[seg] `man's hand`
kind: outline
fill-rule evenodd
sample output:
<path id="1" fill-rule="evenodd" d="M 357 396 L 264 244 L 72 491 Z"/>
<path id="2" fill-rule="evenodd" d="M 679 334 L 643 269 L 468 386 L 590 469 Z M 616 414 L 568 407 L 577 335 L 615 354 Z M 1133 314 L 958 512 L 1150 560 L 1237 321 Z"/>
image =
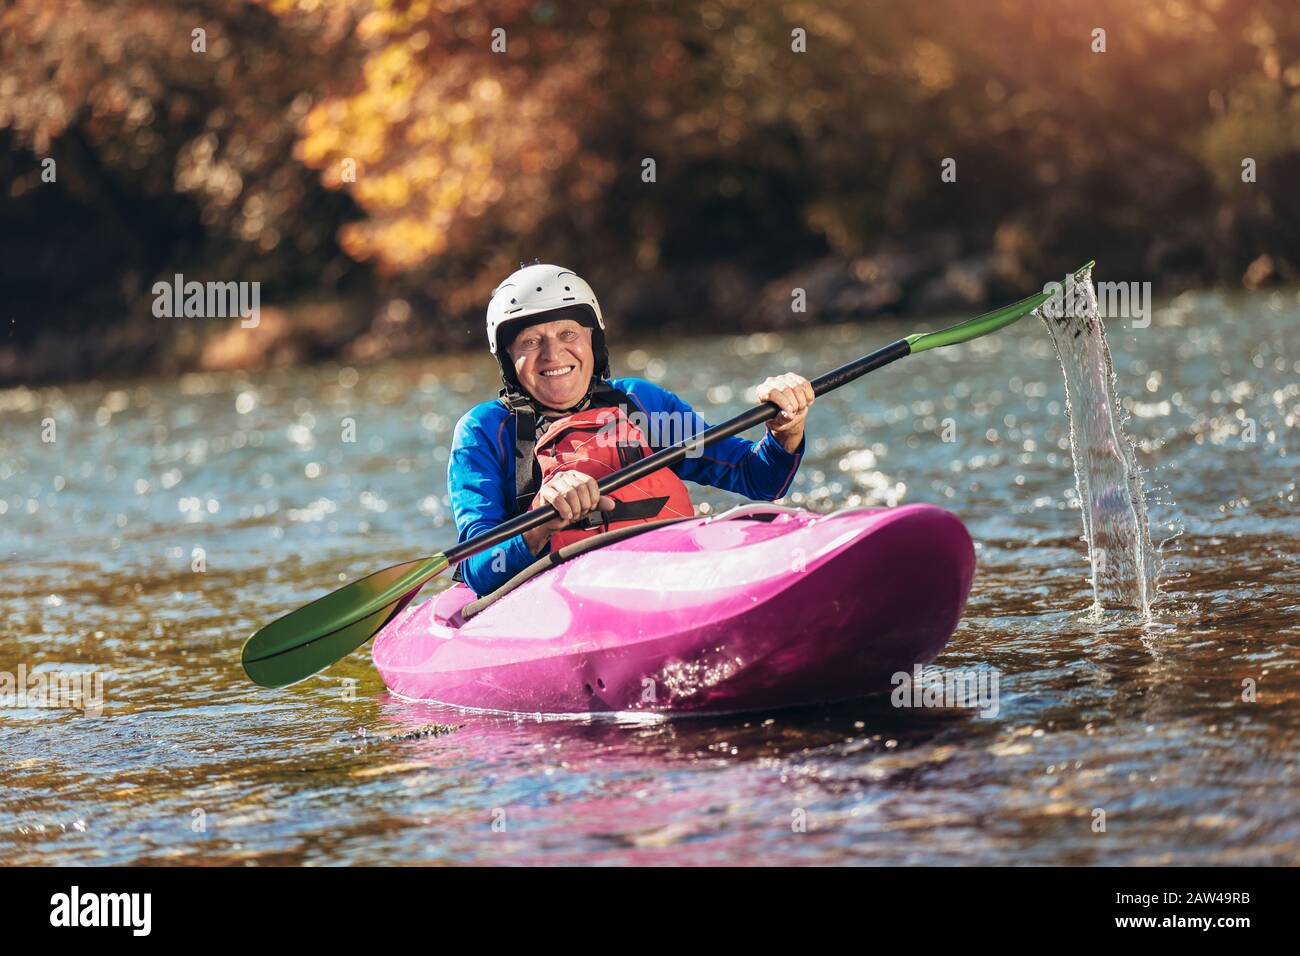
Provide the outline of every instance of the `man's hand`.
<path id="1" fill-rule="evenodd" d="M 787 373 L 782 375 L 770 377 L 757 387 L 757 398 L 759 402 L 772 402 L 783 410 L 767 422 L 768 429 L 786 451 L 792 453 L 797 450 L 804 437 L 805 420 L 809 409 L 814 403 L 815 397 L 811 383 L 802 376 L 795 373 Z"/>
<path id="2" fill-rule="evenodd" d="M 523 537 L 534 555 L 539 554 L 553 533 L 566 527 L 594 511 L 610 511 L 616 506 L 613 498 L 599 495 L 597 479 L 580 472 L 570 470 L 557 473 L 544 483 L 538 494 L 538 507 L 553 505 L 559 513 L 559 517 L 535 529 L 524 533 Z"/>

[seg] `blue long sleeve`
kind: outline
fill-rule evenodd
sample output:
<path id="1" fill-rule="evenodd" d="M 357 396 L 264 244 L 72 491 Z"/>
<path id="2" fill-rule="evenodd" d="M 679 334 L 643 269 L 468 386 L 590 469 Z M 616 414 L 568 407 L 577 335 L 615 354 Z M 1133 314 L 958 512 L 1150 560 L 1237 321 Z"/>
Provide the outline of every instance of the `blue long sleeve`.
<path id="1" fill-rule="evenodd" d="M 672 469 L 682 479 L 738 493 L 753 500 L 774 500 L 786 494 L 802 459 L 805 442 L 793 453 L 787 452 L 768 431 L 757 443 L 736 435 L 708 445 L 700 457 L 687 458 Z M 693 437 L 709 427 L 707 422 L 677 395 L 650 382 L 639 379 L 622 379 L 614 383 L 636 401 L 654 424 L 656 414 L 669 413 L 669 417 L 651 438 L 656 447 L 665 447 Z"/>
<path id="2" fill-rule="evenodd" d="M 514 429 L 505 408 L 496 403 L 485 403 L 468 412 L 457 424 L 449 457 L 448 485 L 454 520 L 458 531 L 458 543 L 491 530 L 514 515 L 514 473 L 505 471 L 507 462 L 513 462 Z M 461 576 L 476 594 L 486 594 L 500 586 L 536 559 L 520 534 L 493 548 L 467 559 L 460 564 Z M 504 448 L 511 449 L 510 459 L 504 457 Z M 500 414 L 494 414 L 493 404 Z"/>

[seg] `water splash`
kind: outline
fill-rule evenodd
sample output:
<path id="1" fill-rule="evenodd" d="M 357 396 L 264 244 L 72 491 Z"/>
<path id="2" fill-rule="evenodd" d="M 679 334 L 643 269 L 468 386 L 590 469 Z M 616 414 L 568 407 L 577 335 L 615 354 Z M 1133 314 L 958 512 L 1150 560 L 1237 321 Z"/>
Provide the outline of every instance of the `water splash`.
<path id="1" fill-rule="evenodd" d="M 1078 494 L 1082 507 L 1085 540 L 1089 553 L 1094 600 L 1094 616 L 1111 609 L 1131 609 L 1150 619 L 1160 566 L 1159 553 L 1152 547 L 1143 482 L 1132 443 L 1124 431 L 1111 356 L 1090 271 L 1068 279 L 1064 288 L 1038 311 L 1048 329 L 1064 373 L 1071 448 Z"/>

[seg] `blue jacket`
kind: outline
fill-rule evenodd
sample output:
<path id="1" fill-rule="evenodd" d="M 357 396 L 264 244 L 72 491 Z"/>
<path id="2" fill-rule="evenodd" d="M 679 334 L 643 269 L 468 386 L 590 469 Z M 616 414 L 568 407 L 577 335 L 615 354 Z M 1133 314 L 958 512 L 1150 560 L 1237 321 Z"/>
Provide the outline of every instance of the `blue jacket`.
<path id="1" fill-rule="evenodd" d="M 514 469 L 515 432 L 514 415 L 499 401 L 488 401 L 471 408 L 456 424 L 449 461 L 448 490 L 459 543 L 490 530 L 513 516 L 515 504 Z M 682 479 L 735 492 L 752 499 L 773 500 L 786 494 L 805 450 L 802 444 L 794 454 L 787 452 L 769 432 L 757 443 L 734 435 L 709 445 L 700 456 L 685 459 L 671 469 Z M 480 596 L 495 589 L 537 559 L 520 535 L 460 563 L 463 579 Z M 627 394 L 652 424 L 658 413 L 677 413 L 678 429 L 697 434 L 708 427 L 703 418 L 672 392 L 641 378 L 612 379 L 609 384 Z M 669 433 L 647 436 L 656 448 L 678 443 L 691 435 Z"/>

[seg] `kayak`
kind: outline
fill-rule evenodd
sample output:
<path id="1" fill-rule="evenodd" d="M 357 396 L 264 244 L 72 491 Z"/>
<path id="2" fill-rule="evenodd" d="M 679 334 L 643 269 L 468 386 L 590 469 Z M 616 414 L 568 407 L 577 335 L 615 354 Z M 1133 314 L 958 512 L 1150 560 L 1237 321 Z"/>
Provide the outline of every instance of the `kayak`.
<path id="1" fill-rule="evenodd" d="M 974 544 L 959 518 L 924 503 L 889 509 L 860 508 L 824 515 L 768 504 L 747 504 L 717 515 L 661 524 L 535 571 L 521 583 L 510 582 L 499 597 L 479 601 L 468 587 L 457 583 L 427 602 L 405 608 L 378 633 L 373 644 L 373 660 L 389 691 L 401 697 L 473 710 L 534 715 L 570 715 L 619 712 L 678 714 L 740 712 L 843 701 L 891 689 L 893 675 L 930 661 L 942 650 L 962 616 L 974 572 Z"/>

